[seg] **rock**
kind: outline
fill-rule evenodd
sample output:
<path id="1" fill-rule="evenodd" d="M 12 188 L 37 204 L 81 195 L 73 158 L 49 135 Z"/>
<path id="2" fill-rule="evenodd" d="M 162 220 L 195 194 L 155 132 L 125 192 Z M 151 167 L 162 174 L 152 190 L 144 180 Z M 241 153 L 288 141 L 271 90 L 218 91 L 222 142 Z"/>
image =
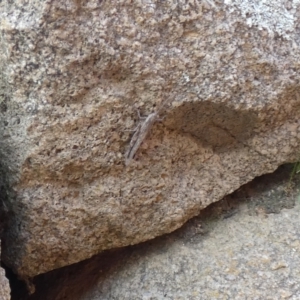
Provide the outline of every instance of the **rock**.
<path id="1" fill-rule="evenodd" d="M 165 238 L 154 244 L 146 245 L 133 251 L 106 273 L 101 275 L 95 271 L 89 274 L 89 280 L 93 282 L 93 286 L 83 292 L 78 285 L 79 281 L 82 287 L 87 287 L 88 282 L 81 277 L 80 271 L 71 273 L 78 276 L 76 281 L 74 276 L 65 274 L 74 281 L 61 280 L 56 282 L 61 289 L 56 289 L 57 294 L 67 300 L 94 300 L 101 299 L 105 300 L 114 299 L 135 300 L 165 299 L 169 300 L 202 299 L 298 299 L 300 295 L 298 287 L 299 270 L 293 266 L 298 266 L 300 262 L 299 221 L 300 207 L 297 203 L 297 209 L 289 211 L 284 211 L 278 215 L 271 215 L 266 218 L 262 216 L 249 216 L 245 211 L 237 214 L 230 218 L 217 222 L 208 236 L 199 235 L 191 239 L 179 239 Z M 73 291 L 68 284 L 73 283 Z M 49 299 L 63 299 L 58 297 Z M 67 286 L 67 291 L 63 288 Z"/>
<path id="2" fill-rule="evenodd" d="M 4 269 L 0 267 L 0 299 L 3 300 L 9 300 L 11 299 L 10 294 L 10 287 L 9 282 L 6 276 L 5 275 L 5 271 Z"/>
<path id="3" fill-rule="evenodd" d="M 282 163 L 297 160 L 299 155 L 300 122 L 299 71 L 299 4 L 279 0 L 268 3 L 236 0 L 221 2 L 216 0 L 196 1 L 101 1 L 91 0 L 87 2 L 69 1 L 4 1 L 0 2 L 0 16 L 1 50 L 0 54 L 1 168 L 6 177 L 7 201 L 6 205 L 10 213 L 9 229 L 5 234 L 6 245 L 3 249 L 3 261 L 23 278 L 29 277 L 88 258 L 104 250 L 138 243 L 175 230 L 209 204 L 219 200 L 256 176 L 273 171 Z M 155 123 L 128 166 L 124 164 L 133 130 L 139 122 L 136 109 L 146 116 L 159 110 L 163 121 Z"/>
<path id="4" fill-rule="evenodd" d="M 296 188 L 284 193 L 289 180 L 290 170 L 285 166 L 274 173 L 259 177 L 233 194 L 201 211 L 200 215 L 190 220 L 180 229 L 172 233 L 132 247 L 127 247 L 96 256 L 88 260 L 38 276 L 34 280 L 37 292 L 29 300 L 50 300 L 54 299 L 75 300 L 122 299 L 126 300 L 173 299 L 300 299 L 299 285 L 300 245 L 299 239 L 300 225 L 299 219 L 300 211 L 300 202 L 295 200 L 295 195 L 299 195 L 300 178 L 298 175 Z M 287 203 L 294 203 L 287 210 L 282 205 Z M 260 214 L 257 209 L 265 210 L 266 214 Z M 270 208 L 278 213 L 267 213 Z"/>
<path id="5" fill-rule="evenodd" d="M 10 289 L 8 280 L 5 276 L 5 272 L 4 269 L 0 268 L 0 299 L 3 300 L 10 300 Z"/>

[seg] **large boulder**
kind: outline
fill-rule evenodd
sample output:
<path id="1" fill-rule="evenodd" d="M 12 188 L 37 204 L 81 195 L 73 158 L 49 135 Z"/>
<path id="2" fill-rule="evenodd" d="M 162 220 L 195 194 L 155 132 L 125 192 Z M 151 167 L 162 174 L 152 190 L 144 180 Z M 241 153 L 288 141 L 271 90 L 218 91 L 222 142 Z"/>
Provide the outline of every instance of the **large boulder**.
<path id="1" fill-rule="evenodd" d="M 152 0 L 78 1 L 30 1 L 23 2 L 3 0 L 0 4 L 0 48 L 1 172 L 5 175 L 6 203 L 10 218 L 3 249 L 3 260 L 21 276 L 25 278 L 82 260 L 106 249 L 138 243 L 174 230 L 205 207 L 259 175 L 273 171 L 282 163 L 297 160 L 300 150 L 300 99 L 299 2 L 273 1 L 269 2 L 232 0 L 156 1 Z M 158 109 L 163 120 L 150 126 Z M 136 129 L 150 131 L 144 138 L 141 131 L 132 132 L 139 122 L 143 125 Z M 135 146 L 132 160 L 125 159 L 131 146 Z M 137 117 L 137 108 L 142 115 L 150 116 L 146 121 Z"/>

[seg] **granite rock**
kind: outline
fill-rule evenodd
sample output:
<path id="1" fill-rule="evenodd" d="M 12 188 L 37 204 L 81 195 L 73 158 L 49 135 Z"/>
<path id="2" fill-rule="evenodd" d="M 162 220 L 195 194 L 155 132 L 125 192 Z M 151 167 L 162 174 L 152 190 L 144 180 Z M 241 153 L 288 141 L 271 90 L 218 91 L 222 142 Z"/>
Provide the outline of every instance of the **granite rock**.
<path id="1" fill-rule="evenodd" d="M 0 68 L 1 174 L 5 175 L 6 205 L 10 216 L 9 225 L 4 238 L 3 261 L 21 276 L 26 278 L 88 258 L 104 250 L 138 243 L 175 230 L 209 204 L 219 200 L 256 176 L 273 171 L 282 163 L 295 161 L 299 158 L 300 125 L 300 97 L 299 93 L 300 65 L 299 36 L 300 18 L 299 1 L 275 0 L 271 2 L 231 0 L 198 0 L 158 1 L 154 0 L 76 1 L 45 0 L 11 1 L 0 1 Z M 125 166 L 125 154 L 129 147 L 133 129 L 138 125 L 137 111 L 146 116 L 160 109 L 161 122 L 155 123 L 130 164 Z"/>
<path id="2" fill-rule="evenodd" d="M 290 179 L 291 167 L 286 165 L 281 167 L 274 173 L 262 176 L 245 185 L 237 191 L 205 209 L 179 229 L 171 233 L 134 246 L 110 250 L 84 261 L 37 276 L 33 281 L 36 286 L 36 293 L 22 300 L 89 300 L 108 299 L 141 300 L 164 299 L 190 300 L 231 299 L 281 300 L 286 299 L 298 300 L 300 296 L 299 278 L 300 254 L 300 224 L 299 220 L 300 212 L 300 176 L 295 177 L 292 185 Z"/>
<path id="3" fill-rule="evenodd" d="M 1 268 L 0 271 L 0 299 L 5 300 L 9 300 L 11 299 L 10 294 L 10 288 L 8 280 L 5 276 L 5 272 L 4 269 Z"/>
<path id="4" fill-rule="evenodd" d="M 7 277 L 5 275 L 5 271 L 1 266 L 0 271 L 0 299 L 3 300 L 9 300 L 11 299 L 10 288 L 9 282 Z"/>
<path id="5" fill-rule="evenodd" d="M 300 209 L 299 202 L 294 210 L 284 210 L 279 214 L 249 216 L 246 206 L 233 216 L 216 222 L 207 236 L 200 233 L 175 239 L 170 238 L 134 251 L 103 276 L 99 276 L 98 281 L 94 280 L 94 285 L 78 296 L 69 289 L 71 297 L 62 297 L 62 291 L 67 281 L 60 285 L 61 289 L 54 299 L 95 300 L 123 299 L 150 300 L 154 299 L 179 300 L 240 299 L 273 300 L 280 300 L 287 299 L 296 300 L 300 299 L 299 276 L 300 256 L 299 229 L 299 221 Z M 81 277 L 83 286 L 85 282 Z"/>

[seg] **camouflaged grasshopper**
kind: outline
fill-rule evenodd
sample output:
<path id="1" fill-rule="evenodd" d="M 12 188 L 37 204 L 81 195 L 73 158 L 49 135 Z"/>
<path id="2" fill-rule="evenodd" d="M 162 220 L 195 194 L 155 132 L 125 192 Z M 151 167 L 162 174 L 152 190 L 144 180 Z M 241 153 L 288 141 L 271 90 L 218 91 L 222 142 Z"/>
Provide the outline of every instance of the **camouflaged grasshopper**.
<path id="1" fill-rule="evenodd" d="M 129 165 L 132 160 L 151 129 L 153 125 L 159 118 L 159 113 L 167 101 L 164 101 L 157 110 L 157 111 L 152 113 L 146 117 L 144 121 L 139 123 L 139 124 L 134 133 L 130 141 L 129 147 L 126 153 L 125 154 L 125 166 Z"/>

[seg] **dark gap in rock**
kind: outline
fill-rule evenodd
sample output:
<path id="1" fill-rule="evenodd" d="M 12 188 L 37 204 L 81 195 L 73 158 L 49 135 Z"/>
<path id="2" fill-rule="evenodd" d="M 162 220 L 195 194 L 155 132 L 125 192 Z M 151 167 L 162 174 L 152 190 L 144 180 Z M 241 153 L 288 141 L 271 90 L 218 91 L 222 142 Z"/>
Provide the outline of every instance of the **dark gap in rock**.
<path id="1" fill-rule="evenodd" d="M 83 261 L 48 272 L 37 276 L 33 278 L 32 282 L 35 286 L 37 292 L 24 298 L 16 298 L 12 300 L 54 300 L 81 299 L 87 291 L 91 290 L 96 284 L 100 280 L 116 268 L 115 267 L 129 255 L 134 247 L 130 246 L 121 248 L 108 250 Z"/>
<path id="2" fill-rule="evenodd" d="M 194 239 L 201 238 L 200 235 L 204 235 L 210 232 L 217 222 L 223 219 L 229 218 L 238 213 L 242 206 L 247 206 L 248 214 L 252 216 L 259 215 L 265 217 L 269 214 L 276 214 L 280 213 L 282 209 L 292 209 L 295 205 L 296 199 L 300 193 L 300 176 L 296 174 L 292 179 L 291 176 L 294 164 L 286 164 L 279 167 L 275 172 L 258 176 L 248 183 L 242 186 L 237 190 L 218 201 L 210 205 L 201 211 L 199 215 L 189 220 L 180 228 L 170 235 L 175 235 L 180 238 L 185 242 L 193 242 Z"/>
<path id="3" fill-rule="evenodd" d="M 281 210 L 285 208 L 293 208 L 295 204 L 295 197 L 299 191 L 300 183 L 300 177 L 296 174 L 292 179 L 291 176 L 293 168 L 293 164 L 286 164 L 279 167 L 275 172 L 256 177 L 248 183 L 242 186 L 231 194 L 228 195 L 219 201 L 212 204 L 200 212 L 201 218 L 207 218 L 218 217 L 225 218 L 229 217 L 238 206 L 242 204 L 248 204 L 250 214 L 257 214 L 259 210 L 267 214 L 274 213 L 280 213 Z"/>
<path id="4" fill-rule="evenodd" d="M 117 249 L 108 250 L 89 259 L 58 269 L 34 277 L 32 281 L 36 288 L 36 292 L 32 295 L 28 295 L 25 283 L 20 281 L 12 272 L 9 268 L 5 267 L 11 285 L 12 293 L 12 300 L 78 300 L 83 299 L 87 293 L 97 288 L 97 283 L 104 279 L 121 270 L 125 267 L 125 262 L 137 251 L 142 256 L 150 253 L 154 255 L 168 251 L 168 246 L 172 243 L 194 243 L 199 239 L 209 238 L 209 233 L 218 221 L 234 216 L 239 210 L 242 205 L 247 206 L 248 215 L 265 215 L 273 213 L 278 213 L 285 208 L 293 208 L 295 204 L 296 195 L 299 195 L 300 180 L 300 176 L 295 176 L 292 181 L 290 179 L 293 165 L 288 164 L 279 167 L 274 173 L 260 176 L 241 187 L 238 190 L 219 201 L 210 205 L 201 211 L 199 215 L 189 220 L 180 228 L 173 232 L 133 246 L 129 246 Z"/>

